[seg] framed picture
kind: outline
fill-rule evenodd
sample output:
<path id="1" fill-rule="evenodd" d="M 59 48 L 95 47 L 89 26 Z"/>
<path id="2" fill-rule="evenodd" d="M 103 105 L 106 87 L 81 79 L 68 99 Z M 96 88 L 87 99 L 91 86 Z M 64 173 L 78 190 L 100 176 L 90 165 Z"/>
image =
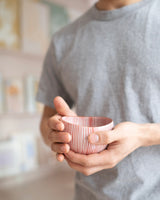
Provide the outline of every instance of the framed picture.
<path id="1" fill-rule="evenodd" d="M 20 8 L 20 0 L 0 0 L 0 48 L 11 49 L 19 49 L 20 45 L 20 22 L 19 18 Z"/>

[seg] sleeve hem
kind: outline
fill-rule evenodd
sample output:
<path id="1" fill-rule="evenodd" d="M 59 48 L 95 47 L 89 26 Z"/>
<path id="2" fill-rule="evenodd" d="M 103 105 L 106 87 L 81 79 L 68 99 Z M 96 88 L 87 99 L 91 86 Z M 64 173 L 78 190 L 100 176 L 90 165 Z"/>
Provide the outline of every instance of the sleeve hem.
<path id="1" fill-rule="evenodd" d="M 53 101 L 50 100 L 53 99 L 52 97 L 48 96 L 45 94 L 41 92 L 41 94 L 38 93 L 36 97 L 36 101 L 41 103 L 54 109 L 55 109 L 53 102 Z"/>

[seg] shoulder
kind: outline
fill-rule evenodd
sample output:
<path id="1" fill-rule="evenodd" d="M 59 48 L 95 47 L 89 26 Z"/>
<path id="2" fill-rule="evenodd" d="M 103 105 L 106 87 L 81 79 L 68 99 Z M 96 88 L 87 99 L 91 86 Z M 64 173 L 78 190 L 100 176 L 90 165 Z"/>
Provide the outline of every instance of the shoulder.
<path id="1" fill-rule="evenodd" d="M 88 24 L 91 19 L 90 12 L 90 8 L 89 10 L 73 22 L 67 25 L 53 35 L 53 37 L 56 41 L 56 39 L 60 39 L 64 37 L 71 36 L 75 35 L 75 34 Z"/>
<path id="2" fill-rule="evenodd" d="M 55 44 L 54 45 L 55 50 L 56 50 L 58 56 L 62 51 L 64 51 L 71 47 L 71 45 L 73 45 L 77 37 L 81 37 L 81 34 L 83 34 L 83 31 L 86 30 L 86 25 L 87 27 L 91 20 L 92 21 L 90 13 L 90 8 L 89 10 L 73 22 L 67 25 L 61 29 L 53 35 L 51 43 Z"/>

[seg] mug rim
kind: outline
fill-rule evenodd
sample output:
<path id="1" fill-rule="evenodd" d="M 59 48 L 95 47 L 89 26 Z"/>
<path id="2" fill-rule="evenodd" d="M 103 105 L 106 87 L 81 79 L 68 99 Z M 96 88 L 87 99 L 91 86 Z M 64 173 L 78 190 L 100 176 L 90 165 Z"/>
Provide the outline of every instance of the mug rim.
<path id="1" fill-rule="evenodd" d="M 84 128 L 101 128 L 109 126 L 113 126 L 112 127 L 114 126 L 113 120 L 111 118 L 105 117 L 101 116 L 103 117 L 89 116 L 90 117 L 84 116 L 63 116 L 62 118 L 62 122 L 66 123 L 70 125 L 75 125 L 73 126 Z M 91 126 L 82 126 L 69 122 L 64 119 L 66 118 L 96 118 L 108 120 L 109 122 L 104 125 L 100 126 L 93 126 L 95 127 Z"/>

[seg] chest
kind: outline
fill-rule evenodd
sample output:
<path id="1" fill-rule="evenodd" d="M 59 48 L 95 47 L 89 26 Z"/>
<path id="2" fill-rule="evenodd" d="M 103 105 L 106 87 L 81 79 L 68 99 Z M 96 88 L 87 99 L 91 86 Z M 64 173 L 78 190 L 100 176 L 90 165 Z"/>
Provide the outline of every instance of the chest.
<path id="1" fill-rule="evenodd" d="M 132 33 L 124 35 L 122 34 L 121 38 L 115 40 L 111 40 L 111 36 L 109 33 L 104 39 L 104 34 L 101 41 L 99 36 L 96 40 L 96 37 L 88 38 L 84 38 L 77 44 L 77 48 L 73 47 L 68 51 L 62 60 L 60 64 L 60 68 L 61 78 L 68 91 L 71 92 L 73 97 L 83 90 L 85 90 L 88 86 L 92 87 L 96 86 L 105 85 L 105 86 L 109 83 L 118 87 L 119 84 L 125 84 L 126 80 L 130 80 L 135 85 L 137 80 L 143 83 L 149 82 L 153 82 L 160 83 L 160 48 L 158 48 L 157 42 L 155 38 L 143 38 L 141 33 Z"/>

